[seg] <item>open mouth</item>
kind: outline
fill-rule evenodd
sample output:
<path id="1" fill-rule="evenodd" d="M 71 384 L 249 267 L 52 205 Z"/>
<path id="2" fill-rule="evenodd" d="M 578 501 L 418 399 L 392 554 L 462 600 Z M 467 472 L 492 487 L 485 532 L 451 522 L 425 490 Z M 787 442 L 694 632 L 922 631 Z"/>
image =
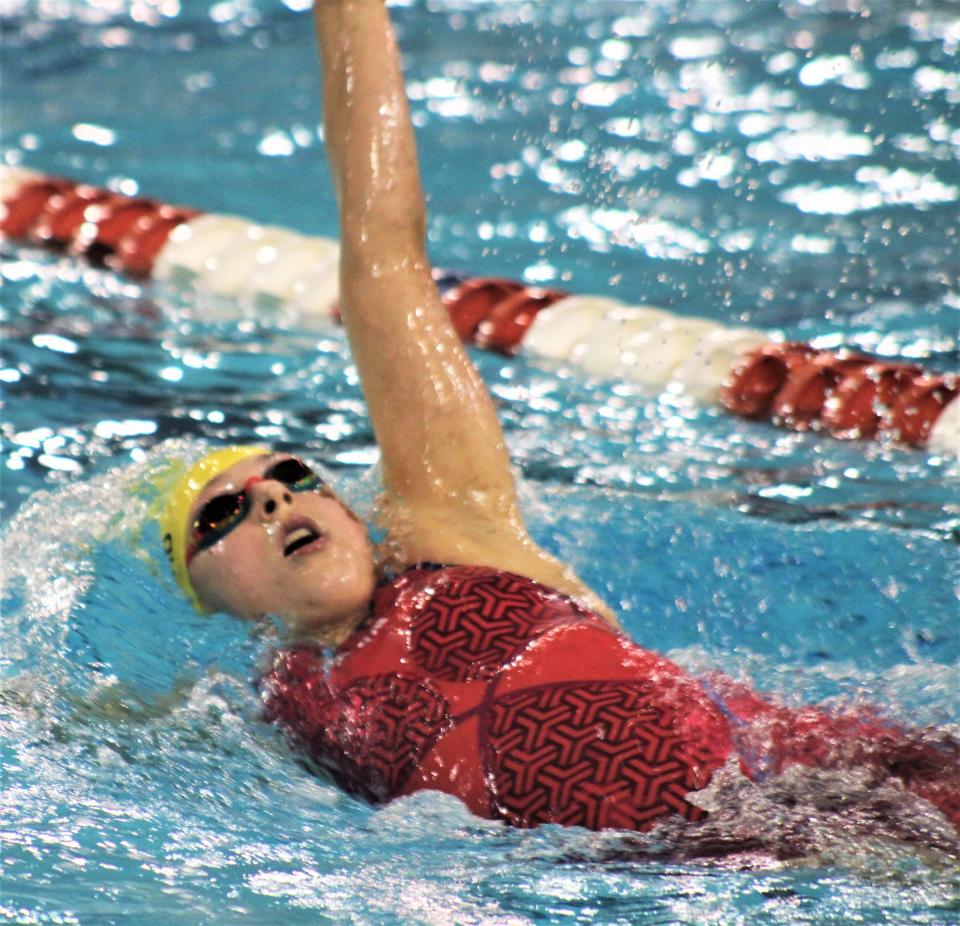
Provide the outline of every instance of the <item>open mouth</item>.
<path id="1" fill-rule="evenodd" d="M 310 524 L 299 524 L 288 529 L 284 538 L 284 557 L 290 557 L 309 548 L 317 549 L 325 539 L 324 535 Z"/>

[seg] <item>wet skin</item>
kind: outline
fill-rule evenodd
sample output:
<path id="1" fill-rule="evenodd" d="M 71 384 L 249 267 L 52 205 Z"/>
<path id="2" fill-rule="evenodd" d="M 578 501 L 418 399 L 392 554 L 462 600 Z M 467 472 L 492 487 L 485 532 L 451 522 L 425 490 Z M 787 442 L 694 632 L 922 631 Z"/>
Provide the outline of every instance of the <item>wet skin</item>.
<path id="1" fill-rule="evenodd" d="M 242 460 L 211 481 L 200 492 L 190 512 L 190 525 L 204 505 L 216 496 L 246 489 L 251 509 L 243 520 L 211 546 L 196 553 L 188 565 L 189 576 L 202 604 L 211 610 L 225 611 L 246 619 L 270 613 L 279 616 L 297 635 L 314 637 L 328 643 L 340 643 L 365 615 L 375 586 L 374 554 L 365 525 L 324 487 L 312 491 L 294 492 L 278 480 L 262 478 L 266 469 L 289 454 L 272 454 Z"/>

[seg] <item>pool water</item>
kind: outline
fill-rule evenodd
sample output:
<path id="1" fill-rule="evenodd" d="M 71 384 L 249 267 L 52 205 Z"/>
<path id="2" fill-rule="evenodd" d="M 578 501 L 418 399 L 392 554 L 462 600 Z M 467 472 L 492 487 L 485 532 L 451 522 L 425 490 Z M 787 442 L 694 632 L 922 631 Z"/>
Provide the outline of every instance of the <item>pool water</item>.
<path id="1" fill-rule="evenodd" d="M 246 308 L 136 282 L 29 248 L 4 244 L 2 482 L 4 583 L 0 632 L 4 874 L 0 917 L 11 923 L 155 924 L 952 923 L 960 920 L 957 848 L 935 813 L 897 793 L 874 794 L 854 776 L 798 782 L 789 796 L 759 787 L 716 813 L 713 836 L 722 842 L 749 831 L 754 850 L 709 857 L 703 841 L 668 829 L 648 837 L 558 829 L 515 831 L 472 817 L 453 799 L 429 793 L 371 809 L 305 772 L 259 715 L 251 680 L 276 629 L 191 613 L 166 576 L 151 525 L 140 531 L 151 479 L 177 453 L 210 442 L 262 440 L 309 455 L 332 470 L 350 500 L 367 512 L 376 493 L 375 449 L 342 333 L 249 318 Z M 957 203 L 960 198 L 960 17 L 952 3 L 881 0 L 675 0 L 524 3 L 438 0 L 395 7 L 430 203 L 430 249 L 436 265 L 542 283 L 769 329 L 826 346 L 847 344 L 947 371 L 958 367 Z M 502 413 L 532 532 L 607 597 L 633 637 L 697 672 L 721 667 L 795 703 L 876 704 L 899 721 L 955 728 L 960 720 L 960 635 L 957 631 L 960 466 L 920 451 L 795 434 L 529 359 L 474 355 Z M 4 109 L 0 139 L 4 160 L 133 192 L 331 236 L 337 230 L 318 132 L 319 106 L 311 24 L 300 0 L 2 0 Z M 876 802 L 896 809 L 902 838 L 864 838 L 853 822 Z"/>

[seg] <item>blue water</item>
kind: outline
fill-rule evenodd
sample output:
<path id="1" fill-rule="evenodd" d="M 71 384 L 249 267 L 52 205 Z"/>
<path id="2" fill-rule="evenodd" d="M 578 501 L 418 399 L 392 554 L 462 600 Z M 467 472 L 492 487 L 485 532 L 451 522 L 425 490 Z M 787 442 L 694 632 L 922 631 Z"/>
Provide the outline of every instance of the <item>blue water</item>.
<path id="1" fill-rule="evenodd" d="M 221 617 L 199 618 L 179 599 L 156 556 L 153 528 L 139 532 L 150 476 L 185 442 L 264 439 L 323 461 L 362 511 L 377 489 L 372 438 L 341 334 L 241 318 L 243 311 L 4 244 L 2 456 L 4 592 L 0 633 L 4 875 L 0 915 L 5 921 L 145 924 L 954 923 L 960 916 L 956 859 L 893 842 L 862 840 L 806 790 L 790 808 L 769 791 L 746 796 L 732 823 L 760 830 L 765 850 L 752 857 L 664 862 L 657 842 L 549 828 L 524 833 L 472 818 L 452 799 L 426 794 L 375 811 L 304 773 L 259 713 L 249 679 L 274 632 Z M 441 0 L 396 8 L 431 210 L 430 247 L 436 265 L 520 278 L 866 349 L 948 370 L 958 368 L 959 12 L 952 3 L 839 0 L 490 3 Z M 912 724 L 960 723 L 958 464 L 917 451 L 792 434 L 542 363 L 476 355 L 502 412 L 532 530 L 545 546 L 566 558 L 619 610 L 631 635 L 696 671 L 720 666 L 794 702 L 871 703 Z M 336 225 L 318 133 L 318 91 L 309 17 L 283 2 L 49 2 L 4 0 L 2 155 L 8 162 L 331 236 Z M 783 862 L 787 831 L 802 834 L 808 850 Z M 906 806 L 923 832 L 939 832 L 937 820 Z"/>

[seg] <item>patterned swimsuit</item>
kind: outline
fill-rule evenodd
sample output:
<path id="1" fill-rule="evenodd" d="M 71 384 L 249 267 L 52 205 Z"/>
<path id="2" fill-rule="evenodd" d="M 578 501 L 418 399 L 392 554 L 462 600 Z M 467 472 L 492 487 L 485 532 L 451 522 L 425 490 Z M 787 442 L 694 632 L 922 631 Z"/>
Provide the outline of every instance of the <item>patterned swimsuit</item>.
<path id="1" fill-rule="evenodd" d="M 692 821 L 704 815 L 685 795 L 706 785 L 732 749 L 727 719 L 699 685 L 668 660 L 637 647 L 600 618 L 559 593 L 520 576 L 479 566 L 412 569 L 376 592 L 371 620 L 342 646 L 330 666 L 319 649 L 301 644 L 280 651 L 261 683 L 267 718 L 278 722 L 295 744 L 347 791 L 377 802 L 429 788 L 459 796 L 473 812 L 524 827 L 549 822 L 600 828 L 646 829 L 665 814 L 678 813 Z"/>
<path id="2" fill-rule="evenodd" d="M 890 768 L 905 741 L 901 732 L 869 715 L 832 715 L 818 708 L 790 709 L 774 705 L 719 674 L 703 685 L 667 659 L 641 648 L 565 595 L 521 576 L 479 566 L 422 566 L 411 569 L 376 591 L 370 619 L 329 659 L 318 646 L 296 645 L 279 650 L 260 684 L 266 719 L 277 723 L 297 749 L 347 791 L 376 803 L 429 788 L 458 796 L 473 813 L 519 826 L 551 823 L 645 831 L 670 814 L 695 822 L 707 814 L 686 798 L 709 784 L 713 774 L 734 755 L 742 772 L 754 781 L 792 765 L 829 767 L 870 762 Z M 957 787 L 944 791 L 917 789 L 958 823 Z"/>

